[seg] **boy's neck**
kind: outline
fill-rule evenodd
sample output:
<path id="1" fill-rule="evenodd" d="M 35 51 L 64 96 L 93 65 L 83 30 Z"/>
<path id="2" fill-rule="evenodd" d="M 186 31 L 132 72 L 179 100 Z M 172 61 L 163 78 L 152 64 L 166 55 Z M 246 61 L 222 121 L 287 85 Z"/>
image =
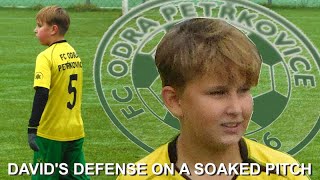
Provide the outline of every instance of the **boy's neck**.
<path id="1" fill-rule="evenodd" d="M 64 36 L 52 36 L 50 40 L 50 43 L 47 45 L 50 46 L 54 43 L 60 41 L 65 40 Z"/>
<path id="2" fill-rule="evenodd" d="M 226 147 L 222 148 L 210 148 L 210 146 L 202 146 L 195 141 L 189 141 L 188 142 L 189 138 L 184 138 L 181 134 L 178 138 L 176 146 L 177 148 L 177 161 L 176 165 L 180 168 L 184 162 L 185 163 L 187 164 L 190 170 L 190 172 L 194 172 L 194 167 L 196 163 L 201 163 L 204 165 L 211 163 L 215 164 L 216 167 L 219 167 L 220 164 L 223 163 L 227 166 L 230 162 L 232 164 L 236 163 L 240 163 L 243 161 L 241 157 L 239 144 L 230 145 Z"/>

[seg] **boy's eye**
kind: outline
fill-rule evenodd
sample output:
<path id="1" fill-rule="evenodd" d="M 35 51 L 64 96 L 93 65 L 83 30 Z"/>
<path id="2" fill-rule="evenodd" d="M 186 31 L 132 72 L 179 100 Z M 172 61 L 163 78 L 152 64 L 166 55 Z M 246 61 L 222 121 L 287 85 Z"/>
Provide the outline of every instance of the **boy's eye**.
<path id="1" fill-rule="evenodd" d="M 250 91 L 250 88 L 246 87 L 244 88 L 242 88 L 238 91 L 241 93 L 245 93 Z"/>
<path id="2" fill-rule="evenodd" d="M 209 91 L 210 96 L 211 95 L 218 96 L 225 95 L 227 92 L 223 90 L 217 90 L 213 91 Z"/>

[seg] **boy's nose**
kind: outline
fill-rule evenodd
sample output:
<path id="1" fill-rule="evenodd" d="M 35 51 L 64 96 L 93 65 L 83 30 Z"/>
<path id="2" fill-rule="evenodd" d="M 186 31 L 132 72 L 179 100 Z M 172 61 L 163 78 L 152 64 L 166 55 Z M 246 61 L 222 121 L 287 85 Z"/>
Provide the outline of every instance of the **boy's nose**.
<path id="1" fill-rule="evenodd" d="M 240 97 L 237 95 L 239 94 L 234 94 L 230 95 L 227 111 L 227 114 L 234 116 L 238 116 L 242 111 Z"/>

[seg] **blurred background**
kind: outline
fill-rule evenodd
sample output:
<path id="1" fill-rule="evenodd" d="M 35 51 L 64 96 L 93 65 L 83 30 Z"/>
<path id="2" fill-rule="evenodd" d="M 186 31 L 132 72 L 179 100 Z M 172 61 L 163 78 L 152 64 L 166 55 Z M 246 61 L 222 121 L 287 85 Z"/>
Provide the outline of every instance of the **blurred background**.
<path id="1" fill-rule="evenodd" d="M 17 176 L 9 176 L 7 171 L 9 162 L 19 164 L 32 162 L 33 154 L 27 143 L 27 126 L 31 111 L 34 93 L 33 86 L 34 65 L 36 56 L 47 47 L 40 45 L 34 34 L 35 22 L 35 16 L 40 8 L 49 5 L 57 5 L 67 8 L 71 18 L 71 25 L 66 37 L 69 43 L 75 48 L 83 63 L 84 77 L 84 82 L 82 111 L 86 135 L 84 149 L 87 162 L 102 163 L 124 163 L 135 162 L 149 153 L 126 138 L 110 120 L 102 108 L 96 92 L 93 77 L 93 69 L 95 54 L 101 38 L 114 21 L 133 8 L 146 2 L 148 0 L 0 0 L 0 7 L 0 104 L 0 179 L 30 179 L 29 175 Z M 318 50 L 320 46 L 320 0 L 252 0 L 252 2 L 258 3 L 269 8 L 279 14 L 298 27 L 313 43 Z M 312 179 L 320 179 L 320 158 L 319 154 L 320 144 L 320 138 L 319 133 L 304 149 L 294 156 L 301 163 L 313 163 L 313 172 Z M 111 176 L 102 175 L 98 176 L 93 176 L 92 179 L 116 179 Z M 307 99 L 310 103 L 318 102 L 320 96 Z M 288 135 L 287 139 L 291 139 L 290 132 L 282 132 Z M 113 85 L 118 83 L 112 81 Z M 319 103 L 314 105 L 319 107 Z"/>

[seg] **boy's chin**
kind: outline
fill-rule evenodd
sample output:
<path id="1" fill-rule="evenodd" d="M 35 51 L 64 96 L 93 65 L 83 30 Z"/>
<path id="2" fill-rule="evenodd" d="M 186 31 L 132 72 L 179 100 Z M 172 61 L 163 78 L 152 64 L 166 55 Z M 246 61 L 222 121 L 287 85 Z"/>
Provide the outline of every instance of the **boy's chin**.
<path id="1" fill-rule="evenodd" d="M 218 147 L 219 145 L 222 149 L 231 147 L 236 146 L 238 146 L 239 143 L 242 137 L 243 136 L 237 135 L 232 135 L 234 136 L 230 136 L 222 137 L 222 139 L 220 141 Z"/>

